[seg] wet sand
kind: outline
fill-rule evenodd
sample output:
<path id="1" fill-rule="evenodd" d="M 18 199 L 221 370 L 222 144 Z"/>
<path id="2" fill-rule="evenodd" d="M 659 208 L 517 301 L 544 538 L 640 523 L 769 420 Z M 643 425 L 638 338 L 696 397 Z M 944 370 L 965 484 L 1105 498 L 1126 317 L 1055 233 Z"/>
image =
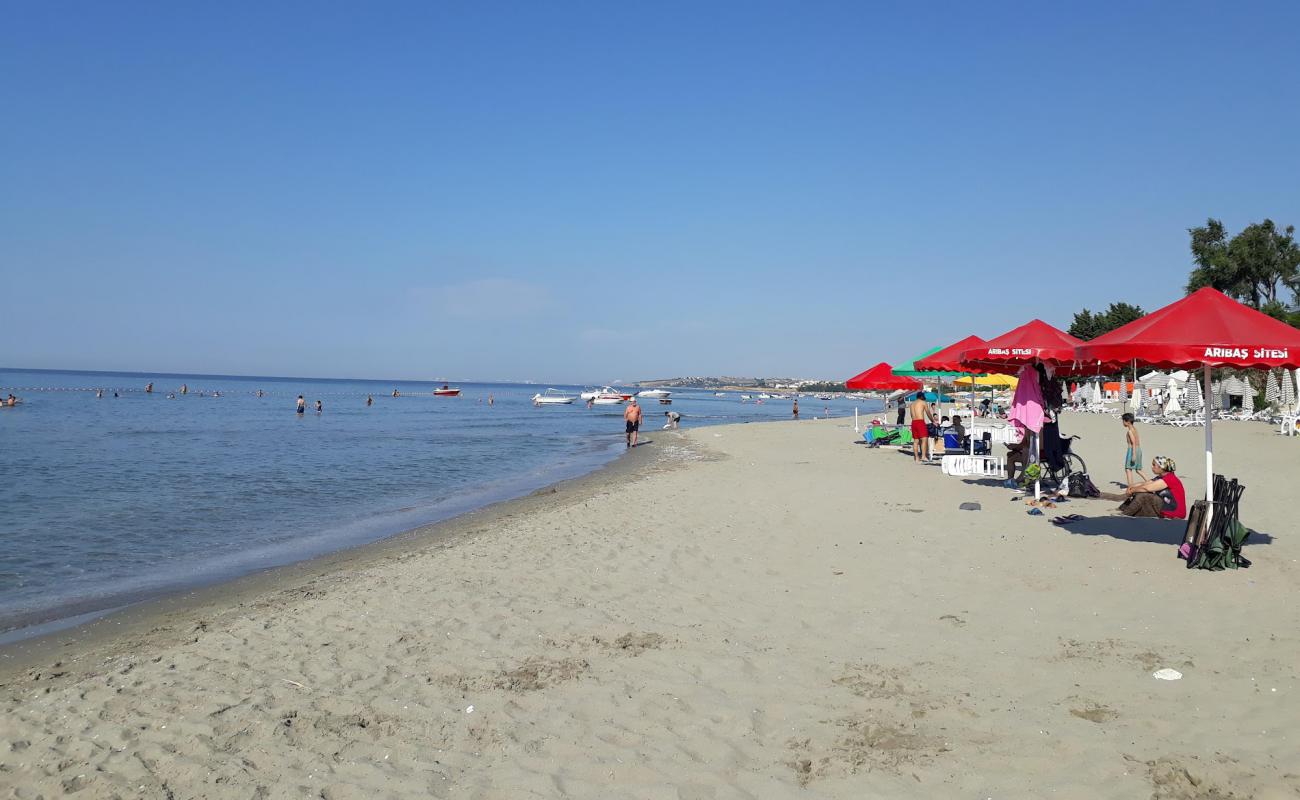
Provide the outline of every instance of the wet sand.
<path id="1" fill-rule="evenodd" d="M 1060 510 L 1094 517 L 1068 529 L 1028 515 L 1006 490 L 945 476 L 894 451 L 865 449 L 844 421 L 808 421 L 650 433 L 651 445 L 589 478 L 383 543 L 101 621 L 89 631 L 65 632 L 0 659 L 0 797 L 584 797 L 711 798 L 832 797 L 1294 797 L 1300 789 L 1295 720 L 1300 718 L 1300 620 L 1294 492 L 1300 445 L 1259 424 L 1216 425 L 1216 464 L 1247 484 L 1242 521 L 1261 532 L 1248 548 L 1250 571 L 1190 572 L 1173 555 L 1181 524 L 1105 517 L 1113 503 L 1077 501 Z M 1081 414 L 1064 421 L 1099 485 L 1122 477 L 1123 436 L 1115 419 Z M 1191 494 L 1202 492 L 1201 430 L 1143 427 L 1143 451 L 1177 458 Z M 1153 679 L 1162 666 L 1184 673 L 1178 682 Z"/>

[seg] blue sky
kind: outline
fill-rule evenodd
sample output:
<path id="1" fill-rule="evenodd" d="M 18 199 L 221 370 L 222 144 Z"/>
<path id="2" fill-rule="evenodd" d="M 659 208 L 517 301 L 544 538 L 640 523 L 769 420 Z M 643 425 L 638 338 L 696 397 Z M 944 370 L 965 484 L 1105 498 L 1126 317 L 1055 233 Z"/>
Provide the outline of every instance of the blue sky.
<path id="1" fill-rule="evenodd" d="M 1178 297 L 1189 267 L 1186 229 L 1216 215 L 1233 230 L 1264 217 L 1300 224 L 1300 107 L 1291 93 L 1300 68 L 1297 3 L 950 4 L 786 3 L 126 3 L 10 3 L 0 14 L 0 366 L 373 377 L 604 381 L 692 374 L 844 376 L 976 333 L 990 337 L 1035 316 L 1067 327 L 1073 311 L 1123 300 L 1154 308 Z"/>

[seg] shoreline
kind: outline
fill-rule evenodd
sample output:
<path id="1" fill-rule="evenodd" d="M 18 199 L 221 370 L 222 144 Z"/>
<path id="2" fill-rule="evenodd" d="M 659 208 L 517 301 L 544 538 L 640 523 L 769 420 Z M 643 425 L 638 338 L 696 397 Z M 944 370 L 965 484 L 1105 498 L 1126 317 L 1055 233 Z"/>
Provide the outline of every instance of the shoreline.
<path id="1" fill-rule="evenodd" d="M 0 632 L 0 687 L 20 672 L 58 653 L 63 659 L 80 657 L 96 649 L 115 650 L 114 639 L 133 638 L 133 646 L 155 643 L 150 635 L 206 610 L 219 612 L 267 593 L 282 591 L 349 570 L 359 569 L 406 552 L 434 546 L 445 547 L 497 521 L 546 508 L 551 504 L 572 501 L 577 493 L 598 489 L 602 484 L 655 463 L 657 453 L 638 448 L 614 454 L 613 458 L 575 477 L 562 478 L 514 496 L 492 501 L 446 518 L 400 530 L 379 539 L 189 587 L 158 591 L 101 609 L 80 612 Z M 47 629 L 7 641 L 2 638 L 34 627 Z M 668 431 L 649 431 L 661 435 Z"/>

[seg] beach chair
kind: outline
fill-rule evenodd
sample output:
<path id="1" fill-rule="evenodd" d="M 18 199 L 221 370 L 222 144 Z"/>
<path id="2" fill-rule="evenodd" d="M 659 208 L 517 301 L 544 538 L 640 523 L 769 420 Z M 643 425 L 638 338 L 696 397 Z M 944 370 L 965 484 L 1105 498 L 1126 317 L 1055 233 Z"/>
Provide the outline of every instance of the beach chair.
<path id="1" fill-rule="evenodd" d="M 1229 480 L 1220 475 L 1214 475 L 1214 515 L 1208 526 L 1205 521 L 1209 504 L 1204 500 L 1195 502 L 1189 514 L 1183 542 L 1177 555 L 1187 561 L 1187 567 L 1215 571 L 1250 567 L 1251 562 L 1240 553 L 1251 531 L 1239 521 L 1239 503 L 1246 488 L 1234 479 Z"/>

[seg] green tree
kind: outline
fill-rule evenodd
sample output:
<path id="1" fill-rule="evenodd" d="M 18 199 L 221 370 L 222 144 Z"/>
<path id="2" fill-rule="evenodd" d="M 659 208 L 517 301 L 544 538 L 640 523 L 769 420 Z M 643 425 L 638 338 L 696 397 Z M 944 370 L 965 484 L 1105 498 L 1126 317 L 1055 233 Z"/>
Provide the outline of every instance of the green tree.
<path id="1" fill-rule="evenodd" d="M 1285 291 L 1290 290 L 1292 303 L 1300 292 L 1300 246 L 1294 239 L 1294 225 L 1280 230 L 1271 219 L 1249 225 L 1230 239 L 1222 222 L 1211 217 L 1204 226 L 1189 229 L 1191 253 L 1196 266 L 1190 274 L 1187 289 L 1189 293 L 1208 286 L 1282 319 L 1288 319 L 1292 311 L 1286 302 Z"/>
<path id="2" fill-rule="evenodd" d="M 1122 302 L 1110 304 L 1105 311 L 1094 313 L 1085 308 L 1074 315 L 1074 320 L 1068 331 L 1071 335 L 1086 341 L 1090 340 L 1144 316 L 1145 312 L 1140 307 Z"/>

